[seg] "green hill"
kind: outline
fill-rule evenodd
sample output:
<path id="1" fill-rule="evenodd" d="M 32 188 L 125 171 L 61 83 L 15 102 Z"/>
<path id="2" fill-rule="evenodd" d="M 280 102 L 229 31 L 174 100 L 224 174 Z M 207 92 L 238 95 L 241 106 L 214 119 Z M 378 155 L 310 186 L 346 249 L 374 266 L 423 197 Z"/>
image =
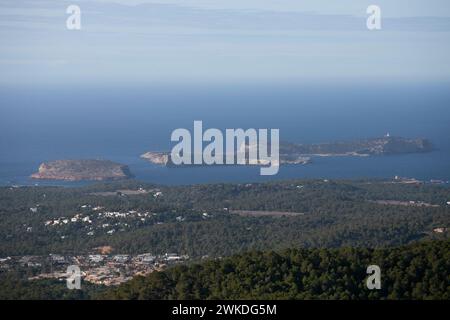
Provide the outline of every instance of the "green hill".
<path id="1" fill-rule="evenodd" d="M 430 241 L 402 247 L 379 249 L 346 248 L 334 249 L 292 249 L 279 252 L 252 252 L 218 260 L 213 260 L 189 266 L 178 266 L 162 272 L 155 272 L 146 277 L 138 277 L 102 295 L 101 298 L 124 299 L 450 299 L 450 241 Z M 368 290 L 366 284 L 366 267 L 373 264 L 381 267 L 381 290 Z"/>

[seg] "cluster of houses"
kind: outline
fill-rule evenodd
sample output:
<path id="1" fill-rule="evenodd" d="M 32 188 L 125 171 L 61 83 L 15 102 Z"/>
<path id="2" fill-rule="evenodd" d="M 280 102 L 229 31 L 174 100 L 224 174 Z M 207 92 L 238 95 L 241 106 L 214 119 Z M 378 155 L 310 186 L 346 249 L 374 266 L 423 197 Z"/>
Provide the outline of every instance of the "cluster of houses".
<path id="1" fill-rule="evenodd" d="M 152 221 L 157 224 L 164 224 L 162 222 L 151 219 L 157 216 L 159 214 L 146 211 L 147 212 L 142 212 L 135 210 L 121 211 L 108 211 L 103 207 L 86 204 L 79 207 L 82 213 L 78 213 L 71 217 L 60 217 L 45 221 L 44 226 L 49 228 L 60 227 L 73 224 L 84 224 L 88 236 L 93 236 L 97 231 L 111 235 L 119 231 L 123 231 L 135 224 L 146 224 Z M 182 222 L 186 220 L 184 216 L 177 216 L 175 219 L 176 222 Z M 202 212 L 202 218 L 205 219 L 213 217 L 206 212 Z M 162 192 L 159 191 L 154 193 L 155 198 L 162 196 Z M 32 229 L 26 231 L 32 232 Z"/>
<path id="2" fill-rule="evenodd" d="M 435 185 L 449 184 L 449 181 L 445 180 L 437 179 L 432 179 L 428 181 L 422 181 L 415 178 L 402 177 L 397 175 L 393 179 L 395 183 L 412 184 L 437 184 Z"/>
<path id="3" fill-rule="evenodd" d="M 154 271 L 160 271 L 170 265 L 187 261 L 190 256 L 173 253 L 168 253 L 161 255 L 156 255 L 149 253 L 135 255 L 121 254 L 112 255 L 108 254 L 95 254 L 75 256 L 71 256 L 55 254 L 51 254 L 47 256 L 28 256 L 0 258 L 0 269 L 14 269 L 15 267 L 30 268 L 34 269 L 35 275 L 29 278 L 29 280 L 44 279 L 57 279 L 64 280 L 68 278 L 67 267 L 75 265 L 80 269 L 82 280 L 87 282 L 109 286 L 123 283 L 138 275 L 146 275 Z"/>
<path id="4" fill-rule="evenodd" d="M 145 224 L 163 224 L 164 222 L 155 220 L 157 213 L 146 211 L 131 210 L 121 211 L 110 211 L 101 206 L 95 206 L 88 204 L 80 205 L 80 211 L 72 216 L 64 216 L 47 220 L 43 222 L 45 228 L 60 228 L 73 225 L 82 226 L 85 230 L 87 236 L 93 236 L 97 233 L 109 235 L 113 235 L 117 232 L 128 230 L 134 226 L 139 226 Z M 187 219 L 183 216 L 178 216 L 174 218 L 176 222 L 183 222 Z M 202 218 L 207 219 L 212 217 L 208 212 L 202 212 Z M 162 196 L 162 192 L 158 191 L 152 195 L 156 198 Z M 25 225 L 27 232 L 32 232 L 33 228 Z M 37 213 L 38 207 L 30 208 L 33 213 Z M 61 239 L 68 238 L 64 235 L 61 235 Z M 167 219 L 166 217 L 163 221 Z"/>
<path id="5" fill-rule="evenodd" d="M 139 221 L 144 224 L 150 217 L 158 215 L 156 213 L 146 212 L 139 212 L 135 210 L 130 210 L 125 212 L 111 211 L 102 211 L 104 207 L 93 207 L 90 215 L 78 213 L 71 217 L 60 217 L 55 219 L 44 221 L 44 227 L 54 227 L 75 224 L 85 224 L 89 230 L 86 234 L 90 236 L 94 234 L 94 229 L 105 229 L 106 234 L 111 234 L 115 233 L 117 228 L 126 228 L 130 226 L 128 223 L 122 221 L 117 223 L 117 220 L 122 220 L 129 219 L 129 221 Z M 84 204 L 81 208 L 85 209 L 90 207 Z M 104 222 L 108 220 L 112 220 L 115 222 Z"/>
<path id="6" fill-rule="evenodd" d="M 49 220 L 45 221 L 44 225 L 47 226 L 54 226 L 67 224 L 72 223 L 82 222 L 90 224 L 92 223 L 92 221 L 89 216 L 84 216 L 81 214 L 77 214 L 71 218 L 61 217 L 53 220 Z"/>

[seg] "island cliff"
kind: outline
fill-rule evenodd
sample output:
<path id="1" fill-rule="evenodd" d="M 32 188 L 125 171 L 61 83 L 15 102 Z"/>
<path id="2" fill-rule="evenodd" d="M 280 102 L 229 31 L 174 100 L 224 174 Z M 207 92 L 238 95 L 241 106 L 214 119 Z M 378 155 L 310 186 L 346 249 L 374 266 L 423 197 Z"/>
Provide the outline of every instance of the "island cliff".
<path id="1" fill-rule="evenodd" d="M 98 181 L 109 180 L 116 180 L 129 178 L 133 176 L 126 165 L 119 164 L 108 160 L 58 160 L 41 164 L 38 172 L 31 175 L 31 178 L 36 179 L 59 180 L 75 181 L 86 180 L 94 180 Z"/>

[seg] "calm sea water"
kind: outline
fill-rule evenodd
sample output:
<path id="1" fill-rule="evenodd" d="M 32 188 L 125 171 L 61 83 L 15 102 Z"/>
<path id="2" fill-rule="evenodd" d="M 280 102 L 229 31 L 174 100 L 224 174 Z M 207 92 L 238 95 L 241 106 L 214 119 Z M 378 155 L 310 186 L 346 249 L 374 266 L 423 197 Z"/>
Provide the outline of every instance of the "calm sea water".
<path id="1" fill-rule="evenodd" d="M 432 179 L 450 180 L 450 86 L 446 84 L 409 85 L 367 84 L 342 84 L 338 85 L 305 85 L 186 87 L 108 88 L 0 88 L 0 185 L 79 185 L 83 183 L 33 181 L 28 178 L 38 167 L 41 162 L 59 159 L 96 158 L 109 159 L 127 164 L 138 179 L 149 182 L 168 184 L 182 184 L 220 182 L 243 182 L 298 178 L 350 178 L 373 177 L 388 178 L 397 175 L 427 180 Z M 348 157 L 314 158 L 312 164 L 305 166 L 282 166 L 277 176 L 261 177 L 257 167 L 222 167 L 168 168 L 152 165 L 140 159 L 139 155 L 150 150 L 171 150 L 170 135 L 175 128 L 192 128 L 194 120 L 202 120 L 205 128 L 280 128 L 280 140 L 301 143 L 313 143 L 376 137 L 389 133 L 396 136 L 429 138 L 437 148 L 434 153 L 356 158 Z"/>

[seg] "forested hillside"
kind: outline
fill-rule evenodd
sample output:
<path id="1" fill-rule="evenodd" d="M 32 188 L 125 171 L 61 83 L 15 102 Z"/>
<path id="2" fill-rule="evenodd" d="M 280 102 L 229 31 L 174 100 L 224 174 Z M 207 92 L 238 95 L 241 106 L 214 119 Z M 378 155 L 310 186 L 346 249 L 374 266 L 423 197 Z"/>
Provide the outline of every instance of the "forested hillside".
<path id="1" fill-rule="evenodd" d="M 67 290 L 65 281 L 51 280 L 40 280 L 28 281 L 17 273 L 0 273 L 0 299 L 238 299 L 441 299 L 450 300 L 450 240 L 442 241 L 435 240 L 417 243 L 412 245 L 380 249 L 347 248 L 331 249 L 289 249 L 278 252 L 248 252 L 221 259 L 213 259 L 196 264 L 175 266 L 162 272 L 155 272 L 146 277 L 139 276 L 118 287 L 108 287 L 93 285 L 83 281 L 81 290 Z M 381 267 L 381 290 L 368 290 L 366 284 L 367 276 L 366 267 L 373 264 Z"/>
<path id="2" fill-rule="evenodd" d="M 387 181 L 343 181 L 297 180 L 292 181 L 252 184 L 223 184 L 180 186 L 162 186 L 148 185 L 133 181 L 76 188 L 35 187 L 13 188 L 0 188 L 0 256 L 60 253 L 75 254 L 88 253 L 98 246 L 112 246 L 114 253 L 134 253 L 151 252 L 156 254 L 175 252 L 197 258 L 207 255 L 212 257 L 223 256 L 251 250 L 279 250 L 292 247 L 329 247 L 352 246 L 370 247 L 400 245 L 424 239 L 447 239 L 450 222 L 450 189 L 446 186 L 426 184 L 409 185 Z M 294 216 L 276 216 L 258 215 L 259 211 L 294 212 Z M 234 214 L 235 210 L 255 210 L 255 214 L 245 216 Z M 443 228 L 444 232 L 434 232 L 434 228 Z"/>
<path id="3" fill-rule="evenodd" d="M 138 277 L 112 290 L 102 294 L 98 297 L 113 299 L 450 299 L 450 241 L 432 241 L 401 247 L 381 249 L 344 248 L 336 249 L 291 249 L 280 252 L 251 252 L 231 257 L 188 266 L 178 266 L 162 272 L 156 272 L 146 277 Z M 381 290 L 368 290 L 366 284 L 366 267 L 373 264 L 381 267 Z"/>

